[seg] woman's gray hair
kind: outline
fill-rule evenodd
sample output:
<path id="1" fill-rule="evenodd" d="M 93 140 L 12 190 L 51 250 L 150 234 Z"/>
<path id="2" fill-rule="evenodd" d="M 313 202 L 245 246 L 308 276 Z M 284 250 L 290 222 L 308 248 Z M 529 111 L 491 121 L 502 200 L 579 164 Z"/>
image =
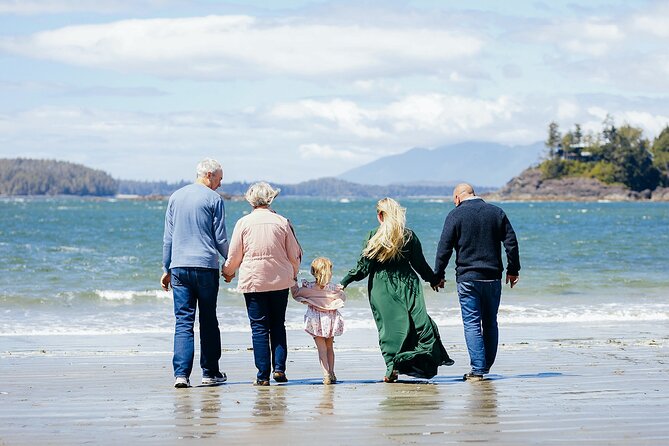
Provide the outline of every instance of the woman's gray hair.
<path id="1" fill-rule="evenodd" d="M 280 190 L 279 188 L 275 189 L 269 184 L 266 182 L 257 182 L 250 186 L 245 195 L 246 199 L 252 207 L 269 206 L 277 195 L 279 194 Z"/>
<path id="2" fill-rule="evenodd" d="M 220 163 L 214 159 L 207 158 L 198 163 L 196 168 L 197 178 L 205 178 L 208 173 L 214 173 L 219 170 L 223 171 Z"/>

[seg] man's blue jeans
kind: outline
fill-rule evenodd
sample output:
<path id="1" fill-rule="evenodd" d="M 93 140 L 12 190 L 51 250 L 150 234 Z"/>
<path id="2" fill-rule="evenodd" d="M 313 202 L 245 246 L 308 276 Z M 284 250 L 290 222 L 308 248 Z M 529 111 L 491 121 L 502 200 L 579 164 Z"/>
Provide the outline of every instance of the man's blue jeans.
<path id="1" fill-rule="evenodd" d="M 498 346 L 498 330 L 497 317 L 501 296 L 501 279 L 492 281 L 473 281 L 457 283 L 457 287 L 463 322 L 465 339 L 470 357 L 471 373 L 482 375 L 488 373 L 495 360 Z"/>
<path id="2" fill-rule="evenodd" d="M 275 372 L 285 372 L 287 353 L 287 347 L 285 323 L 285 317 L 288 295 L 288 289 L 273 291 L 249 293 L 244 293 L 252 334 L 252 340 L 255 364 L 257 371 L 257 380 L 269 380 L 272 365 Z"/>
<path id="3" fill-rule="evenodd" d="M 194 327 L 196 308 L 199 307 L 200 347 L 200 361 L 203 377 L 216 377 L 219 373 L 219 361 L 221 354 L 221 347 L 220 332 L 216 313 L 217 299 L 219 284 L 219 271 L 213 268 L 171 268 L 171 285 L 173 289 L 174 312 L 176 320 L 175 328 L 173 365 L 175 377 L 189 377 L 192 371 L 194 355 Z"/>

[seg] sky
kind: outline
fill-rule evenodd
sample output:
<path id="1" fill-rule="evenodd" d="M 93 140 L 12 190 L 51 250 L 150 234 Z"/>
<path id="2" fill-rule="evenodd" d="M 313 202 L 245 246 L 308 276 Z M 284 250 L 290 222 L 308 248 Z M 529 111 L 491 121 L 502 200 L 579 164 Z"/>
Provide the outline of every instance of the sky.
<path id="1" fill-rule="evenodd" d="M 272 0 L 242 1 L 168 0 L 0 0 L 0 158 L 38 158 L 65 160 L 104 170 L 121 179 L 177 181 L 194 178 L 195 164 L 208 156 L 222 162 L 226 182 L 262 180 L 289 183 L 336 175 L 379 158 L 418 147 L 429 148 L 469 141 L 488 141 L 514 146 L 545 140 L 548 124 L 555 120 L 564 132 L 579 123 L 586 132 L 598 132 L 607 113 L 618 123 L 642 127 L 645 136 L 652 139 L 669 123 L 669 1 L 620 0 L 542 1 L 359 0 L 351 1 Z"/>

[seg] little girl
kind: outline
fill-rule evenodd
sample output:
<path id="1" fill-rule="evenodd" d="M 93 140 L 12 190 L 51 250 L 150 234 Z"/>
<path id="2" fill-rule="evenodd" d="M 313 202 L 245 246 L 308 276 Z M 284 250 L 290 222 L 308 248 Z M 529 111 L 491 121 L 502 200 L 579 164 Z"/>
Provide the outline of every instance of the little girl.
<path id="1" fill-rule="evenodd" d="M 291 290 L 293 297 L 296 301 L 309 305 L 304 318 L 306 332 L 313 336 L 318 351 L 320 363 L 324 374 L 323 384 L 336 384 L 336 377 L 334 371 L 335 358 L 333 347 L 334 336 L 342 335 L 344 328 L 344 321 L 338 309 L 343 307 L 346 297 L 341 285 L 334 285 L 330 283 L 333 265 L 329 259 L 322 257 L 318 257 L 311 263 L 311 272 L 315 279 L 315 283 L 302 280 L 301 286 L 295 285 Z"/>

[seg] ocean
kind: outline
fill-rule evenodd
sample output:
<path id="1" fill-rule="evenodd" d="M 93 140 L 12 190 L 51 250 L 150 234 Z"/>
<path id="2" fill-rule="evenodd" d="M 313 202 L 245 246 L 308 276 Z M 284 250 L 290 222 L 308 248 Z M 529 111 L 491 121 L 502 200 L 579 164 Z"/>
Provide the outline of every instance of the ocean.
<path id="1" fill-rule="evenodd" d="M 55 198 L 0 198 L 0 337 L 116 334 L 173 333 L 172 293 L 160 290 L 163 223 L 166 201 L 145 201 L 59 197 Z M 499 318 L 501 325 L 578 323 L 583 325 L 625 322 L 643 324 L 669 321 L 669 203 L 504 203 L 498 204 L 507 212 L 519 239 L 522 268 L 520 282 L 514 289 L 504 288 Z M 279 197 L 274 208 L 292 221 L 305 254 L 299 277 L 309 278 L 309 265 L 312 258 L 323 255 L 333 259 L 337 281 L 356 263 L 366 233 L 376 226 L 375 200 L 333 200 Z M 407 209 L 408 226 L 419 236 L 428 262 L 432 265 L 444 218 L 454 205 L 448 201 L 420 199 L 399 200 Z M 437 294 L 424 284 L 428 312 L 441 327 L 461 324 L 455 288 L 453 259 L 448 267 L 446 289 Z M 242 295 L 235 290 L 236 279 L 230 285 L 221 281 L 218 310 L 222 332 L 249 332 Z M 347 287 L 348 302 L 342 312 L 348 328 L 369 328 L 374 327 L 366 296 L 366 280 Z M 246 202 L 225 202 L 229 236 L 237 219 L 251 210 Z M 291 300 L 287 312 L 287 328 L 300 329 L 305 307 Z"/>

